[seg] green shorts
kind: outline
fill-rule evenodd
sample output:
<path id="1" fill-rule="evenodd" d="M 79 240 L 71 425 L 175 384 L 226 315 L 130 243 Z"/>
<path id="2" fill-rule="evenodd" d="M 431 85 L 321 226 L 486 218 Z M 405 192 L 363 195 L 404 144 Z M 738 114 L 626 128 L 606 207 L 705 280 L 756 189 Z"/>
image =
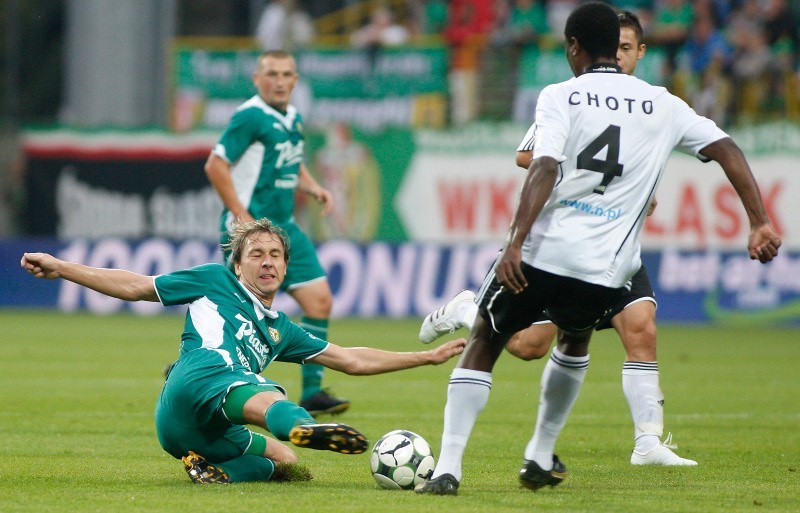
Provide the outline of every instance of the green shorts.
<path id="1" fill-rule="evenodd" d="M 325 278 L 326 274 L 318 258 L 315 246 L 309 238 L 299 227 L 296 223 L 291 222 L 280 226 L 286 233 L 290 242 L 290 259 L 285 278 L 281 286 L 281 290 L 290 290 L 299 288 L 309 283 Z M 229 268 L 233 268 L 230 261 L 231 252 L 223 251 L 224 259 Z M 229 238 L 227 233 L 221 237 L 221 244 L 227 243 Z"/>
<path id="2" fill-rule="evenodd" d="M 259 375 L 238 367 L 229 367 L 218 353 L 210 349 L 197 349 L 181 356 L 173 367 L 163 388 L 155 409 L 156 429 L 160 444 L 165 451 L 177 458 L 187 455 L 190 450 L 200 454 L 211 462 L 222 462 L 243 455 L 252 442 L 253 432 L 241 425 L 234 424 L 226 418 L 222 410 L 224 400 L 229 391 L 238 386 L 249 384 L 262 385 L 286 393 L 281 386 Z"/>

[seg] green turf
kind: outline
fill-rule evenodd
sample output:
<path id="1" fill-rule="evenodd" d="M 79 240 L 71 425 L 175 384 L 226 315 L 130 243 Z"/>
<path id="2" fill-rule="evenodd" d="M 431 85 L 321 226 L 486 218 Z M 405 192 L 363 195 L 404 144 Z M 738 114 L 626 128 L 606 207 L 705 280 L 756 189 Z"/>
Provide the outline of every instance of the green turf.
<path id="1" fill-rule="evenodd" d="M 379 489 L 368 472 L 368 455 L 349 456 L 298 449 L 299 455 L 315 476 L 311 482 L 192 486 L 179 463 L 160 449 L 154 432 L 153 408 L 162 383 L 162 370 L 176 355 L 182 320 L 179 316 L 158 317 L 61 315 L 50 312 L 0 311 L 0 385 L 4 393 L 0 406 L 0 512 L 167 511 L 409 512 L 417 511 L 500 512 L 516 511 L 617 512 L 681 511 L 685 512 L 800 511 L 800 402 L 798 398 L 800 345 L 797 329 L 661 327 L 659 359 L 662 386 L 666 395 L 666 429 L 673 432 L 680 454 L 700 462 L 696 468 L 631 467 L 632 427 L 620 386 L 622 350 L 612 331 L 599 333 L 592 344 L 592 364 L 580 398 L 556 447 L 571 472 L 562 486 L 533 493 L 518 486 L 516 477 L 523 449 L 533 430 L 542 362 L 523 363 L 505 354 L 497 365 L 490 402 L 476 426 L 465 459 L 463 483 L 458 497 L 433 497 Z M 350 377 L 328 371 L 325 383 L 354 402 L 351 410 L 337 418 L 356 426 L 373 441 L 391 429 L 406 428 L 424 435 L 438 453 L 448 374 L 454 362 L 443 365 L 371 377 Z M 338 320 L 332 323 L 331 338 L 340 345 L 366 345 L 401 350 L 423 349 L 416 339 L 418 321 Z M 296 400 L 301 372 L 290 364 L 274 364 L 268 376 L 284 384 Z"/>

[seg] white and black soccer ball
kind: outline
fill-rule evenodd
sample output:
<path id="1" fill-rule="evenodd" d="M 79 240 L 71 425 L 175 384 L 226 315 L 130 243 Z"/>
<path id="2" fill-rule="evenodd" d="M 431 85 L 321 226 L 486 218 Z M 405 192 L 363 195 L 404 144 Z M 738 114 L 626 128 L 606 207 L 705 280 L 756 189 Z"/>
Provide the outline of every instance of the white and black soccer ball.
<path id="1" fill-rule="evenodd" d="M 416 433 L 405 430 L 394 430 L 382 436 L 375 444 L 372 449 L 370 459 L 370 466 L 373 477 L 382 488 L 399 490 L 409 490 L 427 479 L 434 469 L 435 461 L 429 445 L 425 439 Z"/>

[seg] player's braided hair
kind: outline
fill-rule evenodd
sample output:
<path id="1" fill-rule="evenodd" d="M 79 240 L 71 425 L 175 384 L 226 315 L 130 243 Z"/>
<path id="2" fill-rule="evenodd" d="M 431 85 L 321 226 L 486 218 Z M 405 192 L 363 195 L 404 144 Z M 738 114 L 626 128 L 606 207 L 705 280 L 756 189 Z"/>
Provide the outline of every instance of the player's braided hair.
<path id="1" fill-rule="evenodd" d="M 284 259 L 287 264 L 289 260 L 289 240 L 285 231 L 274 224 L 267 218 L 262 218 L 256 220 L 240 222 L 236 222 L 231 229 L 230 236 L 228 243 L 222 245 L 223 249 L 231 252 L 231 262 L 240 262 L 245 243 L 252 235 L 260 233 L 268 233 L 278 238 L 281 242 L 284 248 Z"/>
<path id="2" fill-rule="evenodd" d="M 616 11 L 607 4 L 600 2 L 588 2 L 577 7 L 569 16 L 565 25 L 564 34 L 567 41 L 573 38 L 577 40 L 592 60 L 596 60 L 600 58 L 610 58 L 612 62 L 616 62 L 616 54 L 619 43 L 619 21 Z"/>

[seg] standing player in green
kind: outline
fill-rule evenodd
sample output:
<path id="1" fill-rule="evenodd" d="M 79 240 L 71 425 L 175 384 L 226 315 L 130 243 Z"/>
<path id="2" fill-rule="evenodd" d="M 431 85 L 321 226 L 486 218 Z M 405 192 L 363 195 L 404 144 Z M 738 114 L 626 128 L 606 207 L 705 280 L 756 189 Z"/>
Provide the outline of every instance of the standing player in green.
<path id="1" fill-rule="evenodd" d="M 298 79 L 295 60 L 287 51 L 266 51 L 259 57 L 252 78 L 258 93 L 238 108 L 205 164 L 205 172 L 224 204 L 220 227 L 222 245 L 227 243 L 232 225 L 237 220 L 246 221 L 266 217 L 287 232 L 292 248 L 292 265 L 282 286 L 296 301 L 302 310 L 301 327 L 321 339 L 326 340 L 333 299 L 326 275 L 318 259 L 313 243 L 295 222 L 294 215 L 296 188 L 316 199 L 323 207 L 322 214 L 327 215 L 333 208 L 332 195 L 313 178 L 303 162 L 304 142 L 302 118 L 294 106 L 288 103 Z M 318 365 L 305 365 L 302 370 L 302 394 L 300 404 L 313 415 L 340 413 L 350 407 L 350 402 L 333 396 L 322 389 L 323 367 Z M 230 252 L 225 252 L 226 264 L 231 267 Z"/>
<path id="2" fill-rule="evenodd" d="M 24 253 L 20 265 L 36 278 L 62 278 L 106 295 L 129 301 L 159 301 L 165 305 L 188 304 L 179 358 L 169 372 L 156 407 L 155 416 L 157 434 L 162 448 L 176 458 L 181 458 L 192 481 L 199 483 L 222 483 L 309 478 L 292 466 L 298 458 L 292 449 L 278 440 L 289 441 L 295 446 L 351 454 L 364 453 L 368 443 L 363 434 L 344 424 L 317 424 L 307 410 L 288 400 L 284 388 L 260 375 L 272 361 L 318 364 L 353 375 L 370 375 L 427 365 L 441 364 L 462 351 L 466 341 L 462 339 L 425 352 L 393 352 L 363 347 L 344 348 L 318 338 L 292 323 L 285 315 L 270 308 L 286 274 L 289 257 L 285 233 L 266 219 L 234 225 L 228 248 L 232 254 L 233 272 L 218 264 L 208 264 L 159 276 L 147 276 L 123 270 L 95 268 L 61 260 L 44 253 Z M 277 440 L 247 429 L 247 423 L 269 430 Z"/>

